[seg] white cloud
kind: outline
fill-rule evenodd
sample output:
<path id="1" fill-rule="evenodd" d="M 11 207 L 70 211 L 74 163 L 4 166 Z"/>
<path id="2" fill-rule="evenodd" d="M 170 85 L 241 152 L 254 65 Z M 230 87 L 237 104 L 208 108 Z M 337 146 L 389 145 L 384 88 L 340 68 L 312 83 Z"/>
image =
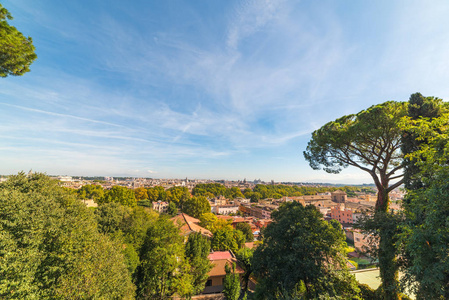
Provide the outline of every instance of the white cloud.
<path id="1" fill-rule="evenodd" d="M 238 46 L 239 41 L 253 34 L 265 26 L 276 17 L 285 1 L 273 0 L 247 0 L 241 2 L 235 9 L 235 13 L 230 22 L 227 39 L 227 46 L 235 50 Z"/>

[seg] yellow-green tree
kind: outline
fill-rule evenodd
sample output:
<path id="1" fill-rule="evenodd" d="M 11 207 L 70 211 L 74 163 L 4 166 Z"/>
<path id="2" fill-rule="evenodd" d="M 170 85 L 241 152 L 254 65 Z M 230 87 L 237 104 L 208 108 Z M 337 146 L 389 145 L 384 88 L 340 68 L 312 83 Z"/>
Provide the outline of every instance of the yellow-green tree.
<path id="1" fill-rule="evenodd" d="M 135 189 L 134 188 L 135 197 L 137 201 L 144 200 L 148 199 L 148 196 L 147 189 L 146 189 L 143 187 L 139 187 Z"/>
<path id="2" fill-rule="evenodd" d="M 107 203 L 119 203 L 126 206 L 133 207 L 137 205 L 137 203 L 134 192 L 131 190 L 125 187 L 119 186 L 114 186 L 109 190 L 105 191 L 105 193 L 103 197 L 98 200 L 99 205 L 100 204 Z"/>

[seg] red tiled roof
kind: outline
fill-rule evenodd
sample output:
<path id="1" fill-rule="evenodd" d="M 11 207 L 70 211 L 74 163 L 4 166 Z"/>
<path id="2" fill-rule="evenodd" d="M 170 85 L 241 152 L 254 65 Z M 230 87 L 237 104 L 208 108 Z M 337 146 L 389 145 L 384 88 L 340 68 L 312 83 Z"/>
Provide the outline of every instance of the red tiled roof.
<path id="1" fill-rule="evenodd" d="M 209 254 L 208 258 L 212 261 L 217 260 L 221 260 L 232 259 L 233 257 L 232 253 L 229 251 L 217 251 Z"/>
<path id="2" fill-rule="evenodd" d="M 209 277 L 219 276 L 223 276 L 226 275 L 225 269 L 225 265 L 227 264 L 231 267 L 232 263 L 236 263 L 236 267 L 235 272 L 239 274 L 240 273 L 244 273 L 244 270 L 237 264 L 235 259 L 218 259 L 220 260 L 216 260 L 212 261 L 213 267 L 209 273 L 208 272 Z"/>
<path id="3" fill-rule="evenodd" d="M 209 237 L 212 237 L 212 233 L 208 230 L 198 225 L 200 221 L 200 220 L 197 219 L 187 215 L 183 213 L 180 214 L 170 219 L 176 224 L 180 224 L 181 225 L 180 229 L 182 234 L 188 234 L 191 232 L 197 232 Z"/>

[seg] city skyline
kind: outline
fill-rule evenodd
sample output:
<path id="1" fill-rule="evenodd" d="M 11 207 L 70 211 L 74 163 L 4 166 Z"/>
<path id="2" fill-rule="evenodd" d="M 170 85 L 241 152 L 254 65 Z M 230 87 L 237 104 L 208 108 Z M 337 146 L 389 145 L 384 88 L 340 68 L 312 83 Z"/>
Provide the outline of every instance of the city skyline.
<path id="1" fill-rule="evenodd" d="M 372 183 L 370 175 L 350 167 L 338 175 L 312 170 L 302 156 L 313 131 L 332 120 L 389 100 L 407 101 L 411 93 L 420 92 L 424 95 L 449 99 L 449 63 L 446 56 L 449 51 L 449 3 L 437 0 L 430 5 L 417 1 L 361 3 L 356 1 L 311 3 L 291 1 L 173 1 L 150 3 L 135 0 L 132 4 L 116 1 L 40 2 L 20 0 L 2 2 L 15 19 L 9 22 L 33 40 L 38 58 L 25 76 L 0 79 L 0 137 L 0 174 L 11 174 L 30 170 L 62 175 L 211 179 L 276 181 L 281 182 L 317 182 L 351 184 Z"/>

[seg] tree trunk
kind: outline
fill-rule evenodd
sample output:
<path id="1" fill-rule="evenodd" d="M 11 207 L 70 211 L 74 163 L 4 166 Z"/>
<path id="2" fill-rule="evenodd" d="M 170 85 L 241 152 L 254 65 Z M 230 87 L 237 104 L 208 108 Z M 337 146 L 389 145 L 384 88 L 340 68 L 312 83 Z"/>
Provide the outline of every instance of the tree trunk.
<path id="1" fill-rule="evenodd" d="M 377 198 L 375 213 L 378 224 L 379 234 L 378 257 L 379 263 L 380 275 L 382 283 L 383 295 L 383 299 L 388 300 L 399 300 L 398 281 L 398 269 L 396 257 L 396 252 L 394 240 L 394 237 L 396 229 L 395 224 L 391 224 L 392 219 L 388 217 L 389 200 L 388 191 L 384 188 L 380 188 L 378 191 L 378 200 Z"/>

